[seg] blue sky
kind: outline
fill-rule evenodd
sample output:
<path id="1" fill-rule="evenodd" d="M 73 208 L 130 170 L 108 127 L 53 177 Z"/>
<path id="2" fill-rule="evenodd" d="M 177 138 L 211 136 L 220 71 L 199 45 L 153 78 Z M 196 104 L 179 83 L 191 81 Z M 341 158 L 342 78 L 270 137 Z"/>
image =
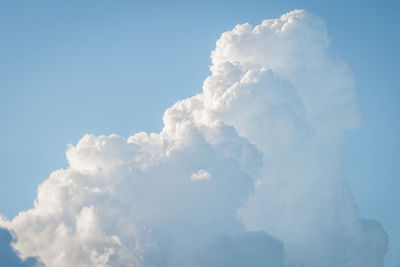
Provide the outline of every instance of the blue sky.
<path id="1" fill-rule="evenodd" d="M 293 9 L 305 9 L 325 19 L 332 40 L 331 51 L 345 60 L 354 73 L 364 120 L 361 129 L 348 133 L 344 151 L 346 173 L 362 217 L 378 219 L 389 234 L 391 245 L 386 266 L 395 267 L 400 264 L 400 215 L 398 211 L 400 180 L 399 182 L 400 150 L 399 140 L 400 90 L 398 81 L 400 41 L 397 14 L 400 4 L 396 1 L 218 1 L 185 2 L 81 1 L 0 1 L 0 124 L 0 212 L 11 218 L 19 212 L 32 206 L 37 187 L 52 171 L 66 166 L 65 151 L 68 144 L 75 144 L 85 133 L 130 135 L 139 131 L 160 132 L 162 125 L 161 120 L 164 110 L 178 100 L 200 92 L 203 80 L 209 75 L 209 55 L 221 33 L 231 29 L 237 24 L 247 22 L 256 25 L 266 18 L 275 18 Z"/>

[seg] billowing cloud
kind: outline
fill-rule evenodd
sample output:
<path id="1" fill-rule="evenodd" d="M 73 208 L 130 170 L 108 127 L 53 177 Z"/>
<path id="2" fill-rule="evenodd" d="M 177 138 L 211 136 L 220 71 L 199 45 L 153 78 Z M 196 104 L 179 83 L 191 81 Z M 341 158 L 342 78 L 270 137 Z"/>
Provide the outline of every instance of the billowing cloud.
<path id="1" fill-rule="evenodd" d="M 14 239 L 10 231 L 4 228 L 0 228 L 0 260 L 1 266 L 14 267 L 38 267 L 43 265 L 37 259 L 33 257 L 29 257 L 24 260 L 21 259 L 17 252 L 12 246 L 11 243 Z"/>
<path id="2" fill-rule="evenodd" d="M 19 238 L 14 247 L 24 256 L 38 256 L 48 266 L 209 266 L 338 267 L 381 267 L 387 248 L 387 237 L 379 223 L 360 219 L 348 184 L 345 179 L 341 150 L 345 131 L 358 128 L 361 118 L 351 71 L 343 61 L 330 53 L 326 27 L 321 19 L 302 10 L 295 10 L 278 19 L 266 20 L 254 27 L 249 24 L 238 25 L 231 31 L 223 33 L 211 55 L 211 75 L 205 80 L 202 93 L 180 101 L 164 112 L 164 129 L 159 133 L 138 133 L 128 138 L 116 135 L 104 136 L 85 135 L 76 145 L 67 149 L 68 168 L 56 171 L 39 186 L 34 208 L 20 213 L 9 222 L 3 222 L 3 226 L 13 230 Z"/>

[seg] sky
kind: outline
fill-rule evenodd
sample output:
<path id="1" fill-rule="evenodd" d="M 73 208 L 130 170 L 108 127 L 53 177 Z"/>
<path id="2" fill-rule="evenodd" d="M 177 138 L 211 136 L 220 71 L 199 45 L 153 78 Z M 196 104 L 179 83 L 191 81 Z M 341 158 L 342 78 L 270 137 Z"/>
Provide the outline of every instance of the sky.
<path id="1" fill-rule="evenodd" d="M 330 52 L 346 62 L 354 75 L 357 97 L 362 115 L 361 127 L 353 131 L 346 131 L 343 148 L 345 177 L 349 183 L 361 217 L 379 221 L 389 236 L 389 251 L 386 258 L 386 267 L 400 266 L 400 217 L 397 205 L 400 200 L 399 189 L 399 105 L 400 89 L 397 81 L 399 66 L 399 39 L 397 13 L 399 6 L 397 1 L 221 1 L 182 2 L 80 1 L 58 2 L 50 1 L 0 1 L 0 125 L 0 213 L 11 219 L 20 211 L 32 208 L 38 186 L 55 170 L 68 167 L 66 152 L 68 144 L 76 145 L 85 133 L 100 135 L 116 134 L 127 137 L 142 131 L 159 133 L 163 127 L 162 118 L 165 110 L 179 100 L 201 93 L 203 82 L 210 74 L 210 54 L 221 34 L 232 29 L 238 24 L 248 22 L 254 26 L 260 24 L 263 19 L 277 18 L 294 9 L 305 9 L 325 20 L 331 41 Z"/>

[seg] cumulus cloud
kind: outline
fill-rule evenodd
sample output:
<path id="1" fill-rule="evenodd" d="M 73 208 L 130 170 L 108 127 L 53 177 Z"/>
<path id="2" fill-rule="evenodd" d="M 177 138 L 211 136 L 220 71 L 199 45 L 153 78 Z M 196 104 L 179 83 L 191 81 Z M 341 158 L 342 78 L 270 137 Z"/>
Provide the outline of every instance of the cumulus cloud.
<path id="1" fill-rule="evenodd" d="M 348 184 L 345 177 L 341 152 L 345 131 L 357 128 L 361 120 L 352 73 L 346 64 L 329 51 L 329 39 L 323 20 L 302 10 L 295 10 L 277 19 L 266 20 L 254 27 L 249 24 L 238 25 L 232 30 L 222 34 L 211 54 L 211 74 L 204 82 L 202 92 L 190 98 L 179 101 L 166 111 L 163 118 L 165 128 L 159 133 L 138 133 L 128 138 L 116 135 L 104 136 L 85 135 L 77 144 L 67 149 L 68 168 L 55 171 L 39 186 L 34 208 L 20 213 L 9 222 L 3 220 L 2 225 L 14 231 L 18 237 L 15 247 L 24 256 L 38 256 L 48 266 L 209 266 L 338 267 L 381 267 L 387 248 L 387 236 L 379 223 L 360 219 Z"/>
<path id="2" fill-rule="evenodd" d="M 15 241 L 13 235 L 8 230 L 4 228 L 0 228 L 0 260 L 1 266 L 16 267 L 35 267 L 44 266 L 37 259 L 33 257 L 29 257 L 24 260 L 20 258 L 19 254 L 12 248 L 11 242 Z"/>

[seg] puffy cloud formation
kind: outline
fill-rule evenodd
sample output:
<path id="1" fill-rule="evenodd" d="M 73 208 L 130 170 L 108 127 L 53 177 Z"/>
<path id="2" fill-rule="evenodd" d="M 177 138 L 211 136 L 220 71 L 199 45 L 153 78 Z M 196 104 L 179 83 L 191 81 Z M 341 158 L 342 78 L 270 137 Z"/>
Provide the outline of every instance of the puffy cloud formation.
<path id="1" fill-rule="evenodd" d="M 16 251 L 12 248 L 11 243 L 13 241 L 13 237 L 11 233 L 6 229 L 2 228 L 0 228 L 0 260 L 1 266 L 16 267 L 34 267 L 43 266 L 36 258 L 32 257 L 30 257 L 24 260 L 21 259 Z"/>
<path id="2" fill-rule="evenodd" d="M 211 75 L 205 80 L 201 94 L 179 101 L 165 112 L 163 130 L 159 133 L 138 133 L 128 138 L 116 135 L 106 136 L 85 135 L 76 146 L 70 146 L 66 154 L 69 164 L 69 168 L 56 171 L 39 186 L 34 208 L 20 213 L 12 220 L 2 224 L 17 233 L 18 239 L 14 246 L 24 256 L 38 256 L 48 266 L 185 266 L 358 267 L 381 267 L 389 240 L 378 222 L 360 219 L 348 184 L 345 179 L 341 150 L 344 139 L 344 131 L 358 128 L 361 118 L 351 72 L 344 62 L 330 53 L 326 27 L 321 19 L 302 10 L 295 10 L 277 19 L 266 20 L 254 28 L 249 24 L 238 25 L 231 31 L 223 33 L 211 55 Z"/>

